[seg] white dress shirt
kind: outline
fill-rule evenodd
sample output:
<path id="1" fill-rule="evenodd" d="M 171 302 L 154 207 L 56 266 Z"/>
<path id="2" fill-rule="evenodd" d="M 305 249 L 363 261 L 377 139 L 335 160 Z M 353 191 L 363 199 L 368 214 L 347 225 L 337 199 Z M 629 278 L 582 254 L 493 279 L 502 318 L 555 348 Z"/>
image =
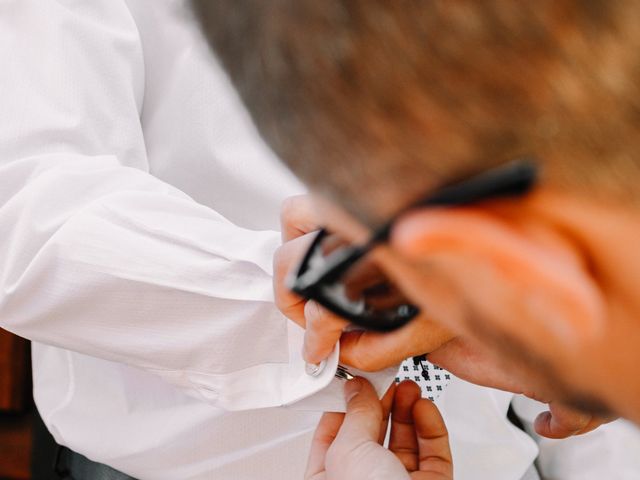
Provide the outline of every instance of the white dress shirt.
<path id="1" fill-rule="evenodd" d="M 320 413 L 307 409 L 328 408 L 327 390 L 336 364 L 336 353 L 320 377 L 304 375 L 299 329 L 282 317 L 272 304 L 271 257 L 279 242 L 278 211 L 283 198 L 304 190 L 261 142 L 227 79 L 211 57 L 183 0 L 2 0 L 0 6 L 0 326 L 33 340 L 34 391 L 39 412 L 58 443 L 140 479 L 301 479 L 309 442 Z M 538 451 L 536 441 L 504 420 L 511 395 L 454 380 L 439 402 L 451 430 L 457 479 L 519 480 L 530 469 Z M 616 455 L 633 472 L 640 472 L 635 455 Z M 296 408 L 274 408 L 293 403 Z"/>

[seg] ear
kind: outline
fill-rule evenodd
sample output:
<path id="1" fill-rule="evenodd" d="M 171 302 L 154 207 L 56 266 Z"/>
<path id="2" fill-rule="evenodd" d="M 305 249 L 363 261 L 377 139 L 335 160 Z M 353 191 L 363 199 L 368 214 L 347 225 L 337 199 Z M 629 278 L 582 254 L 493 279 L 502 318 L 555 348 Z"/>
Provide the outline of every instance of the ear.
<path id="1" fill-rule="evenodd" d="M 528 342 L 536 341 L 544 348 L 551 348 L 554 339 L 566 347 L 576 346 L 587 338 L 597 335 L 604 325 L 604 305 L 603 296 L 574 246 L 551 227 L 535 218 L 510 217 L 487 208 L 425 209 L 410 213 L 399 220 L 394 229 L 391 242 L 395 252 L 406 259 L 404 277 L 412 277 L 407 291 L 414 301 L 421 305 L 438 320 L 459 329 L 473 321 L 481 321 L 483 328 L 497 329 Z M 411 273 L 405 270 L 408 263 Z"/>

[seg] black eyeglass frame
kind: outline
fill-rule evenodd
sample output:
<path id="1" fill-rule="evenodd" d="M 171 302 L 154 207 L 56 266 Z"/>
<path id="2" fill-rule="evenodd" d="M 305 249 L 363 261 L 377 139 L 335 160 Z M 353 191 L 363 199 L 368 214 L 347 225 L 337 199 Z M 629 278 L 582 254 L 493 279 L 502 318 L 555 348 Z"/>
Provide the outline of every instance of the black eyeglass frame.
<path id="1" fill-rule="evenodd" d="M 449 184 L 432 192 L 421 200 L 400 211 L 374 232 L 366 244 L 359 246 L 349 246 L 343 247 L 330 254 L 321 268 L 310 269 L 310 262 L 322 242 L 330 233 L 325 228 L 319 231 L 292 278 L 289 286 L 291 290 L 305 299 L 314 300 L 335 314 L 346 319 L 355 324 L 371 330 L 388 331 L 399 328 L 407 323 L 419 313 L 419 309 L 412 305 L 401 305 L 395 316 L 388 316 L 365 314 L 355 314 L 327 298 L 323 290 L 329 284 L 334 284 L 344 275 L 347 270 L 377 246 L 388 241 L 393 226 L 398 218 L 410 210 L 427 207 L 448 207 L 465 205 L 498 198 L 519 197 L 529 192 L 538 180 L 538 167 L 535 160 L 526 158 L 514 160 L 472 176 L 464 180 Z"/>

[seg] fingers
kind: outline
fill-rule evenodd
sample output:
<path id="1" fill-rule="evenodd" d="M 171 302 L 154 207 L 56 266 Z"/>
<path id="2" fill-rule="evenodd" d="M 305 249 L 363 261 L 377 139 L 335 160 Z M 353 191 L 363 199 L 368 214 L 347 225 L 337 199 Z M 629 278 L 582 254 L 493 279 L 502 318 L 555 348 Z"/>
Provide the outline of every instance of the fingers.
<path id="1" fill-rule="evenodd" d="M 548 438 L 552 438 L 559 439 L 568 437 L 576 434 L 583 429 L 590 423 L 592 416 L 555 403 L 549 403 L 550 411 L 539 414 L 534 423 L 534 427 L 537 433 Z"/>
<path id="2" fill-rule="evenodd" d="M 287 317 L 306 329 L 303 352 L 303 356 L 306 362 L 317 364 L 329 356 L 348 322 L 326 310 L 313 301 L 308 301 L 291 292 L 287 284 L 287 278 L 291 271 L 301 260 L 313 239 L 313 235 L 305 235 L 286 242 L 276 252 L 274 258 L 274 276 L 273 280 L 276 306 Z"/>
<path id="3" fill-rule="evenodd" d="M 392 435 L 390 450 L 394 455 L 390 456 L 383 452 L 388 452 L 376 443 L 381 437 L 381 423 L 384 417 L 383 407 L 370 383 L 360 377 L 345 383 L 345 398 L 347 402 L 347 411 L 343 419 L 324 416 L 314 438 L 306 479 L 319 478 L 325 466 L 328 473 L 332 468 L 346 474 L 345 478 L 351 478 L 355 471 L 367 476 L 370 470 L 393 472 L 392 478 L 404 478 L 402 471 L 410 469 L 412 479 L 435 480 L 452 480 L 452 464 L 446 427 L 436 407 L 431 402 L 421 399 L 419 388 L 412 382 L 405 382 L 397 387 L 393 410 Z M 385 397 L 391 398 L 394 392 L 390 389 Z"/>
<path id="4" fill-rule="evenodd" d="M 413 408 L 416 403 L 421 397 L 421 391 L 419 386 L 415 383 L 411 381 L 404 381 L 398 385 L 393 405 L 392 414 L 389 448 L 397 457 L 402 463 L 408 471 L 414 471 L 418 469 L 418 455 L 419 451 L 418 446 L 413 415 Z"/>
<path id="5" fill-rule="evenodd" d="M 419 451 L 418 461 L 419 473 L 412 474 L 412 479 L 437 480 L 453 480 L 453 465 L 447 430 L 443 419 L 435 404 L 426 399 L 420 399 L 413 405 L 413 414 Z"/>
<path id="6" fill-rule="evenodd" d="M 324 471 L 325 467 L 325 460 L 327 451 L 333 442 L 343 421 L 344 414 L 338 413 L 324 413 L 317 427 L 312 440 L 309 456 L 304 478 L 310 479 L 318 475 Z"/>
<path id="7" fill-rule="evenodd" d="M 287 317 L 304 327 L 305 325 L 304 312 L 305 300 L 289 290 L 287 283 L 287 278 L 290 273 L 299 263 L 313 240 L 313 235 L 307 235 L 295 239 L 288 242 L 279 247 L 274 256 L 273 269 L 274 274 L 273 283 L 276 307 Z"/>
<path id="8" fill-rule="evenodd" d="M 381 400 L 383 414 L 383 418 L 381 422 L 380 433 L 378 440 L 379 444 L 383 446 L 386 435 L 388 427 L 389 419 L 394 400 L 395 393 L 396 389 L 396 384 L 393 382 Z"/>
<path id="9" fill-rule="evenodd" d="M 554 439 L 563 439 L 577 434 L 579 430 L 586 427 L 590 420 L 577 418 L 578 424 L 573 423 L 565 424 L 557 419 L 549 411 L 539 414 L 534 423 L 535 431 L 541 436 Z"/>
<path id="10" fill-rule="evenodd" d="M 340 362 L 354 367 L 364 371 L 376 371 L 394 365 L 411 356 L 424 353 L 421 348 L 405 341 L 406 336 L 402 331 L 405 327 L 399 330 L 391 332 L 378 332 L 359 330 L 344 332 L 340 339 Z"/>
<path id="11" fill-rule="evenodd" d="M 345 383 L 345 398 L 347 402 L 347 408 L 343 423 L 334 442 L 334 448 L 339 451 L 349 452 L 366 442 L 377 442 L 380 434 L 380 428 L 383 417 L 382 406 L 372 385 L 364 379 L 358 377 Z"/>
<path id="12" fill-rule="evenodd" d="M 582 429 L 575 435 L 580 435 L 588 433 L 598 428 L 602 425 L 614 421 L 620 417 L 614 416 L 607 417 L 592 417 L 591 421 Z"/>
<path id="13" fill-rule="evenodd" d="M 383 369 L 397 364 L 409 357 L 420 355 L 435 350 L 452 338 L 452 333 L 447 329 L 428 321 L 423 316 L 413 320 L 398 330 L 383 333 L 370 331 L 356 330 L 343 333 L 340 339 L 340 362 L 349 365 L 364 371 L 374 371 Z"/>
<path id="14" fill-rule="evenodd" d="M 383 408 L 372 385 L 361 377 L 345 382 L 345 398 L 347 402 L 347 410 L 341 427 L 333 443 L 327 452 L 325 462 L 327 478 L 338 479 L 363 479 L 376 478 L 409 479 L 406 471 L 402 465 L 392 453 L 377 443 L 381 433 L 381 422 L 383 418 Z"/>
<path id="15" fill-rule="evenodd" d="M 553 402 L 549 404 L 550 411 L 541 413 L 535 420 L 534 425 L 535 431 L 540 435 L 548 438 L 557 439 L 561 439 L 576 435 L 587 433 L 614 419 L 608 418 L 596 417 L 590 414 L 582 412 Z"/>
<path id="16" fill-rule="evenodd" d="M 310 196 L 306 195 L 288 197 L 283 203 L 281 209 L 281 226 L 283 243 L 319 229 L 319 219 L 316 213 Z"/>
<path id="17" fill-rule="evenodd" d="M 314 301 L 308 301 L 304 307 L 304 315 L 306 326 L 303 351 L 303 356 L 306 362 L 316 364 L 327 358 L 334 348 L 348 322 L 323 308 L 319 304 Z"/>

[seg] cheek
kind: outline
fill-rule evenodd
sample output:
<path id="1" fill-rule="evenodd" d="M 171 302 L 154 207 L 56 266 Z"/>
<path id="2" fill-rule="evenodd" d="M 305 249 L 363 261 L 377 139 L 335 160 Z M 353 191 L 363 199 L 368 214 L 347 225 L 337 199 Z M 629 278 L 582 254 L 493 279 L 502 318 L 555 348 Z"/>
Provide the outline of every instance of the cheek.
<path id="1" fill-rule="evenodd" d="M 640 382 L 638 378 L 638 365 L 640 365 L 640 310 L 638 306 L 637 283 L 635 297 L 621 289 L 615 290 L 610 283 L 608 290 L 608 308 L 607 327 L 602 337 L 583 350 L 584 354 L 581 364 L 575 366 L 576 375 L 585 387 L 597 388 L 600 394 L 604 397 L 620 412 L 627 416 L 640 415 Z"/>
<path id="2" fill-rule="evenodd" d="M 492 332 L 499 338 L 510 338 L 537 357 L 551 363 L 555 362 L 562 364 L 570 358 L 575 357 L 585 344 L 593 339 L 593 335 L 586 335 L 581 320 L 582 304 L 575 306 L 566 301 L 567 296 L 559 294 L 548 286 L 548 282 L 532 280 L 528 275 L 499 268 L 491 262 L 476 262 L 473 269 L 464 269 L 474 258 L 465 259 L 462 255 L 453 255 L 443 260 L 445 266 L 449 271 L 458 273 L 452 277 L 460 297 L 451 299 L 464 306 L 460 314 L 465 316 L 461 321 L 479 323 L 475 328 Z"/>
<path id="3" fill-rule="evenodd" d="M 552 336 L 542 330 L 523 328 L 516 333 L 496 330 L 492 331 L 494 348 L 505 359 L 512 364 L 519 376 L 527 379 L 527 383 L 537 395 L 539 400 L 547 402 L 551 400 L 567 400 L 572 398 L 572 392 L 580 392 L 584 394 L 596 396 L 600 395 L 599 387 L 590 367 L 593 359 L 588 356 L 589 349 L 585 347 L 568 349 Z"/>

